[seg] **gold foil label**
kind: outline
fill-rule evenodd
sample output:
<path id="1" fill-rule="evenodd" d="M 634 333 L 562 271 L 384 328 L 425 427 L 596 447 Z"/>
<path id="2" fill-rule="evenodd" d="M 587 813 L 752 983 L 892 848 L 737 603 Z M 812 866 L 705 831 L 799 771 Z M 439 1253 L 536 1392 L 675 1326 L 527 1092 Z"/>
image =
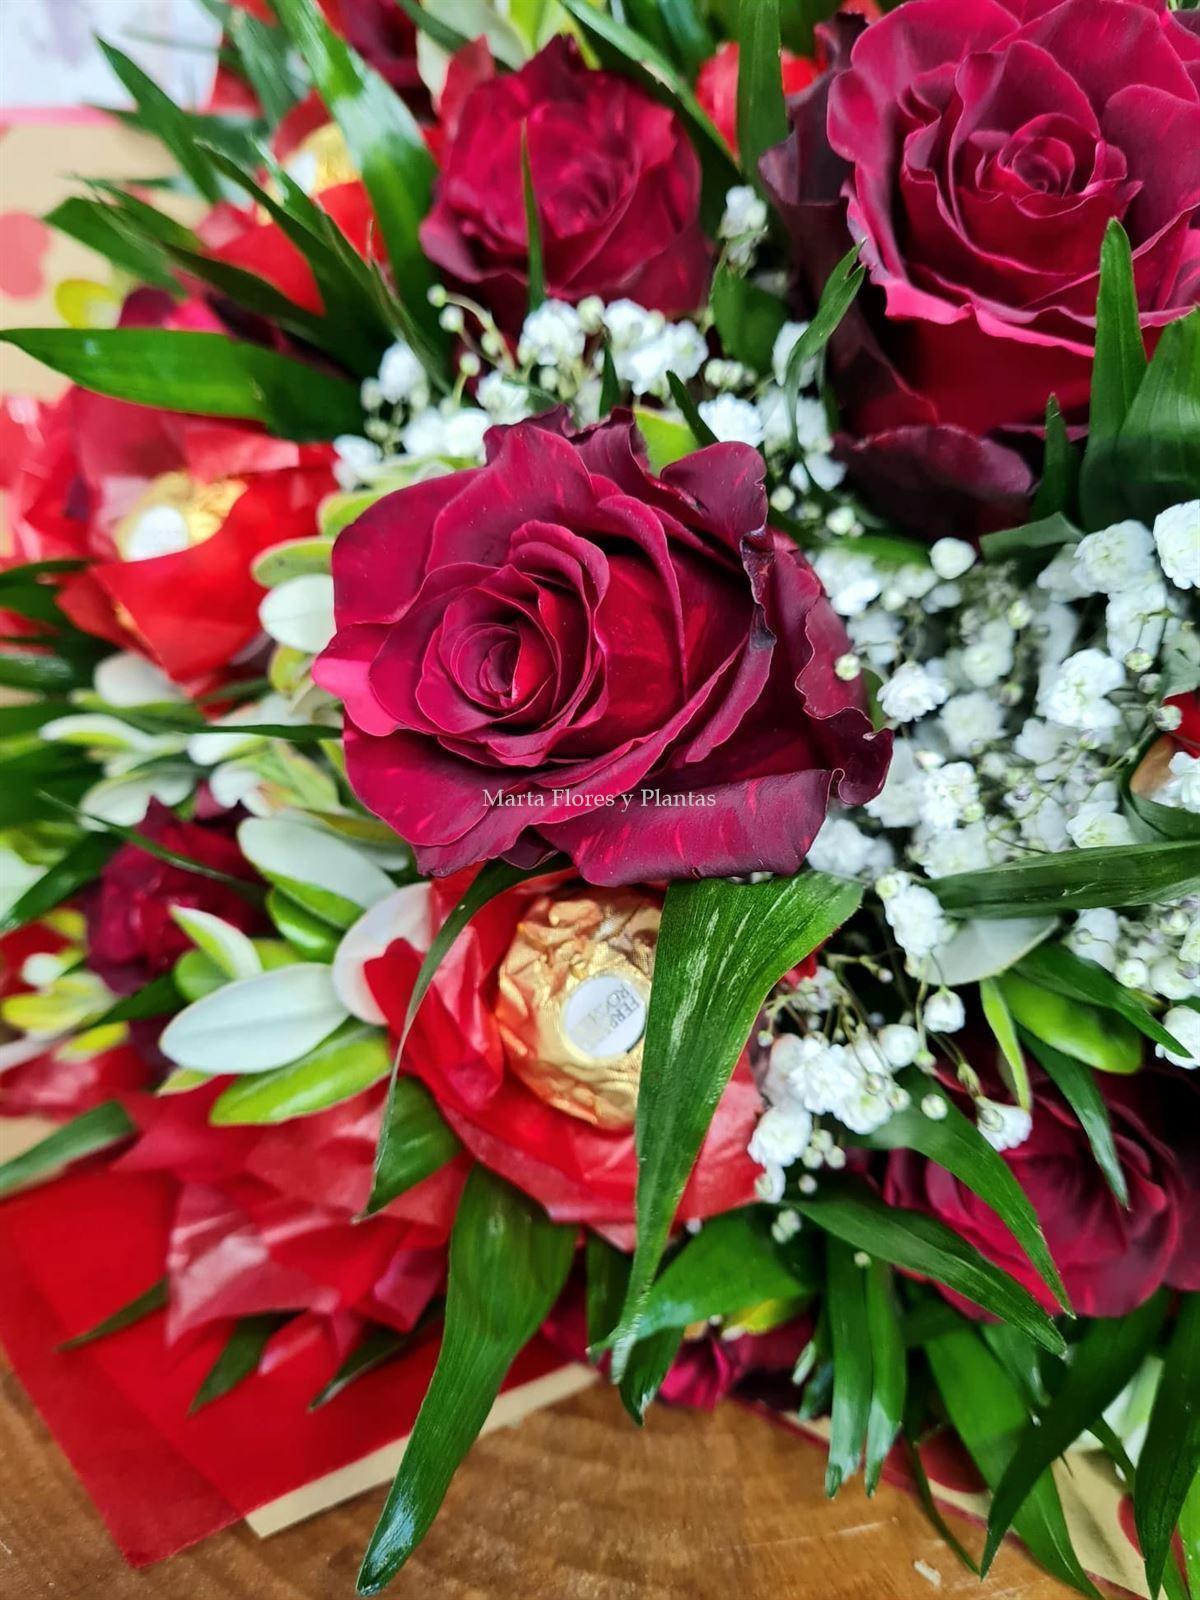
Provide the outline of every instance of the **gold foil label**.
<path id="1" fill-rule="evenodd" d="M 661 907 L 645 894 L 623 890 L 587 892 L 567 888 L 533 900 L 500 967 L 497 1016 L 510 1067 L 541 1100 L 608 1131 L 627 1130 L 634 1124 L 644 1031 Z"/>
<path id="2" fill-rule="evenodd" d="M 167 472 L 154 479 L 132 507 L 113 528 L 113 539 L 121 559 L 135 561 L 176 553 L 204 542 L 218 531 L 246 487 L 242 481 L 231 477 L 202 483 L 184 472 Z"/>

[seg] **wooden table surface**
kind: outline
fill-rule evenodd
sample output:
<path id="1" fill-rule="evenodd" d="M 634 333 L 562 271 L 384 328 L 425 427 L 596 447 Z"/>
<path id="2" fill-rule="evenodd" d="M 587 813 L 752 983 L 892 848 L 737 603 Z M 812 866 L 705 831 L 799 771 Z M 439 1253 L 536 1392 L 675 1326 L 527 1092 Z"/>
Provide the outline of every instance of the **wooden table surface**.
<path id="1" fill-rule="evenodd" d="M 731 1403 L 710 1416 L 657 1407 L 640 1434 L 626 1419 L 612 1390 L 598 1386 L 480 1442 L 457 1477 L 430 1536 L 388 1592 L 396 1600 L 936 1600 L 1064 1600 L 1071 1591 L 1044 1575 L 1021 1552 L 1006 1547 L 982 1586 L 941 1544 L 914 1499 L 886 1484 L 868 1501 L 857 1481 L 830 1503 L 823 1498 L 821 1451 Z M 124 1565 L 93 1508 L 15 1378 L 6 1369 L 0 1377 L 0 1593 L 8 1600 L 353 1600 L 357 1563 L 383 1499 L 381 1489 L 264 1541 L 240 1525 L 156 1566 L 135 1572 Z M 963 1539 L 977 1550 L 980 1531 L 966 1526 Z"/>

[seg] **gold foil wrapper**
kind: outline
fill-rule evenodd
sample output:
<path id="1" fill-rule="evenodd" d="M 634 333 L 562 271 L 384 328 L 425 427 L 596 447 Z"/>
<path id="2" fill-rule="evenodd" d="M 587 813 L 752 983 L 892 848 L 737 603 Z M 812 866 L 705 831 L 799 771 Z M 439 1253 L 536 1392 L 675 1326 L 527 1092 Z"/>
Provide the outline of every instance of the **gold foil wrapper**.
<path id="1" fill-rule="evenodd" d="M 114 527 L 113 538 L 119 554 L 124 560 L 137 560 L 201 544 L 216 533 L 246 487 L 240 479 L 226 478 L 203 483 L 182 471 L 163 473 L 153 480 L 133 506 Z"/>
<path id="2" fill-rule="evenodd" d="M 626 1131 L 634 1125 L 644 1030 L 661 910 L 657 903 L 635 890 L 587 891 L 566 889 L 532 900 L 500 968 L 496 1014 L 510 1067 L 542 1101 L 605 1130 Z"/>

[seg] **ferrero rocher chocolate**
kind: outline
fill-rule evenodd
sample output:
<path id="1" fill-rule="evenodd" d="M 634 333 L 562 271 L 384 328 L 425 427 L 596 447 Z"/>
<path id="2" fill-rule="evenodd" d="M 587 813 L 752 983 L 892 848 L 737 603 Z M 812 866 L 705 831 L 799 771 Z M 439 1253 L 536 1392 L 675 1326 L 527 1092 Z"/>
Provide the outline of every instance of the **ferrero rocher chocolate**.
<path id="1" fill-rule="evenodd" d="M 560 1110 L 608 1130 L 627 1130 L 634 1124 L 644 1031 L 661 910 L 657 902 L 633 890 L 589 891 L 566 889 L 532 900 L 501 965 L 496 1013 L 511 1068 L 539 1098 Z"/>
<path id="2" fill-rule="evenodd" d="M 122 517 L 113 530 L 113 540 L 122 559 L 135 561 L 178 552 L 204 542 L 217 532 L 246 487 L 241 480 L 230 477 L 203 483 L 183 471 L 163 473 L 153 480 L 130 510 Z"/>
<path id="3" fill-rule="evenodd" d="M 330 122 L 321 125 L 306 135 L 289 157 L 286 164 L 288 171 L 309 195 L 316 195 L 331 187 L 352 181 L 358 177 L 343 135 L 337 123 Z"/>

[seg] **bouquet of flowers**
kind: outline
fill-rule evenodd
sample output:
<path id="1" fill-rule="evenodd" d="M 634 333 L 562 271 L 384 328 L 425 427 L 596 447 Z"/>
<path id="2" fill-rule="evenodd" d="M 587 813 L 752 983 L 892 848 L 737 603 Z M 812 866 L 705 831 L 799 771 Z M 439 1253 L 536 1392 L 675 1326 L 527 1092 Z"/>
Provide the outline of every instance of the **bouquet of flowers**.
<path id="1" fill-rule="evenodd" d="M 4 335 L 71 381 L 53 405 L 10 401 L 5 417 L 10 542 L 0 571 L 5 961 L 0 1111 L 61 1124 L 1 1169 L 0 1241 L 36 1199 L 105 1177 L 154 1182 L 164 1213 L 156 1271 L 76 1345 L 159 1317 L 175 1361 L 215 1349 L 194 1404 L 231 1407 L 258 1370 L 317 1369 L 329 1417 L 368 1373 L 427 1350 L 428 1389 L 360 1574 L 361 1593 L 380 1591 L 419 1544 L 514 1362 L 538 1335 L 605 1372 L 638 1422 L 655 1396 L 710 1404 L 734 1385 L 801 1419 L 828 1416 L 828 1492 L 861 1469 L 870 1492 L 889 1459 L 949 1427 L 991 1493 L 983 1568 L 1009 1529 L 1064 1583 L 1096 1593 L 1071 1540 L 1053 1467 L 1067 1450 L 1097 1452 L 1130 1497 L 1148 1594 L 1200 1592 L 1200 335 L 1200 12 L 1154 0 L 849 0 L 834 14 L 782 0 L 204 0 L 225 31 L 212 105 L 184 112 L 116 48 L 104 46 L 140 126 L 164 147 L 162 184 L 91 183 L 50 219 L 110 262 L 109 319 Z"/>

